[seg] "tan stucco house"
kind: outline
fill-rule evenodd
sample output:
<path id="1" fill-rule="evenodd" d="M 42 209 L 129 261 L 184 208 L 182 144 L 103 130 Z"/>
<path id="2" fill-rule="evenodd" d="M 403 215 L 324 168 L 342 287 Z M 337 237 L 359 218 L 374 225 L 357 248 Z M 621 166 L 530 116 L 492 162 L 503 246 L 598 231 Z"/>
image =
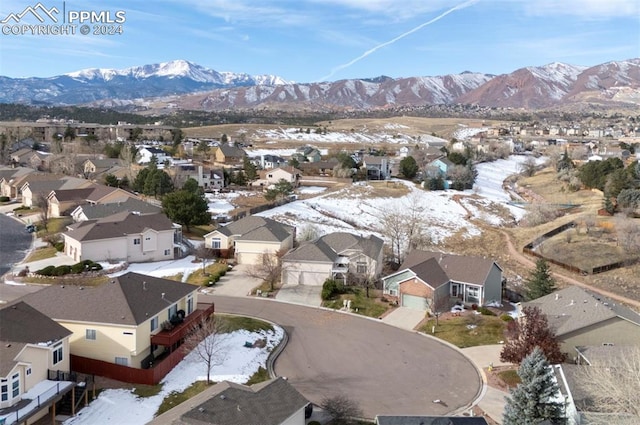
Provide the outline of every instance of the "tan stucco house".
<path id="1" fill-rule="evenodd" d="M 212 249 L 222 256 L 228 258 L 233 256 L 239 264 L 257 264 L 261 262 L 264 254 L 276 255 L 279 251 L 288 250 L 293 247 L 295 236 L 295 227 L 285 225 L 271 219 L 257 216 L 249 216 L 221 227 L 205 235 L 205 246 Z"/>
<path id="2" fill-rule="evenodd" d="M 128 369 L 142 369 L 149 370 L 160 366 L 162 358 L 175 352 L 178 357 L 185 354 L 179 347 L 189 329 L 203 316 L 213 314 L 212 305 L 198 305 L 197 286 L 155 277 L 129 272 L 97 287 L 85 287 L 74 285 L 53 285 L 25 297 L 24 301 L 72 332 L 69 342 L 72 370 L 83 373 L 93 373 L 103 376 L 122 374 L 119 379 L 130 382 L 126 376 L 134 377 L 145 376 Z"/>
<path id="3" fill-rule="evenodd" d="M 360 278 L 375 279 L 380 275 L 383 265 L 383 240 L 373 235 L 365 237 L 344 232 L 335 232 L 323 236 L 313 241 L 303 243 L 283 256 L 282 261 L 282 285 L 299 285 L 297 284 L 320 286 L 329 278 L 348 280 L 352 278 Z"/>
<path id="4" fill-rule="evenodd" d="M 95 261 L 122 260 L 129 262 L 141 262 L 170 260 L 174 258 L 174 243 L 180 235 L 180 226 L 173 223 L 163 213 L 151 214 L 140 214 L 127 211 L 119 213 L 99 219 L 83 221 L 71 224 L 66 232 L 62 233 L 65 244 L 65 254 L 77 261 L 82 261 L 88 259 Z"/>
<path id="5" fill-rule="evenodd" d="M 90 186 L 85 188 L 75 189 L 64 189 L 52 190 L 47 197 L 49 212 L 50 217 L 60 217 L 64 215 L 68 215 L 78 206 L 82 204 L 99 204 L 120 203 L 132 198 L 140 199 L 136 195 L 119 188 L 96 184 Z"/>
<path id="6" fill-rule="evenodd" d="M 63 176 L 59 176 L 50 174 L 41 179 L 35 179 L 35 175 L 28 176 L 28 180 L 21 186 L 20 191 L 22 195 L 22 205 L 32 207 L 38 203 L 38 197 L 42 197 L 46 199 L 52 190 L 61 190 L 76 189 L 92 187 L 94 184 L 87 180 L 73 177 Z"/>
<path id="7" fill-rule="evenodd" d="M 71 331 L 24 302 L 19 301 L 0 309 L 0 423 L 33 423 L 47 414 L 51 405 L 73 389 L 76 383 L 69 381 L 53 381 L 60 376 L 68 376 L 70 370 L 69 347 Z"/>
<path id="8" fill-rule="evenodd" d="M 259 173 L 259 179 L 252 183 L 253 186 L 261 186 L 268 187 L 277 183 L 283 180 L 289 183 L 294 187 L 299 187 L 300 179 L 302 175 L 302 171 L 294 167 L 287 167 L 282 167 L 265 170 L 261 170 Z"/>
<path id="9" fill-rule="evenodd" d="M 481 306 L 493 302 L 501 302 L 502 296 L 502 268 L 494 261 L 483 257 L 461 256 L 429 251 L 413 250 L 396 272 L 383 278 L 383 293 L 388 297 L 397 301 L 399 305 L 420 310 L 436 312 L 447 310 L 452 304 L 459 302 L 464 304 Z"/>
<path id="10" fill-rule="evenodd" d="M 214 155 L 214 159 L 216 163 L 225 164 L 225 165 L 234 164 L 241 164 L 246 156 L 246 152 L 241 148 L 235 145 L 223 144 L 216 148 Z"/>
<path id="11" fill-rule="evenodd" d="M 618 345 L 640 345 L 640 314 L 614 301 L 576 286 L 571 286 L 526 303 L 521 306 L 536 306 L 544 313 L 560 344 L 561 351 L 575 357 L 575 347 L 609 344 Z"/>

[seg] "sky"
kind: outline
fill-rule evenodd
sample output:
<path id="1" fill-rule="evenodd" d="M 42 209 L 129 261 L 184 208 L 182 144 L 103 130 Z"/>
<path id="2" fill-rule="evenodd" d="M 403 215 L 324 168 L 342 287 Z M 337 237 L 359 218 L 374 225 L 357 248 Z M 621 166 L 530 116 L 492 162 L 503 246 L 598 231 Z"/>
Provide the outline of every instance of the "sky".
<path id="1" fill-rule="evenodd" d="M 610 61 L 640 57 L 640 0 L 372 0 L 112 0 L 108 1 L 42 0 L 41 23 L 30 12 L 18 20 L 9 18 L 39 4 L 36 0 L 3 0 L 0 4 L 0 35 L 0 75 L 12 77 L 49 77 L 88 68 L 121 68 L 183 59 L 218 71 L 277 75 L 289 81 L 301 82 L 332 81 L 349 78 L 431 76 L 473 71 L 494 74 L 508 73 L 522 67 L 558 62 L 590 66 Z M 75 34 L 52 35 L 30 34 L 29 24 L 60 27 L 75 24 Z M 121 24 L 91 22 L 91 12 L 107 21 L 121 20 Z M 88 11 L 89 18 L 81 23 L 70 14 Z M 95 30 L 121 30 L 122 34 L 92 35 Z M 81 24 L 89 25 L 90 35 L 80 35 Z M 57 24 L 42 13 L 43 8 L 59 19 Z"/>

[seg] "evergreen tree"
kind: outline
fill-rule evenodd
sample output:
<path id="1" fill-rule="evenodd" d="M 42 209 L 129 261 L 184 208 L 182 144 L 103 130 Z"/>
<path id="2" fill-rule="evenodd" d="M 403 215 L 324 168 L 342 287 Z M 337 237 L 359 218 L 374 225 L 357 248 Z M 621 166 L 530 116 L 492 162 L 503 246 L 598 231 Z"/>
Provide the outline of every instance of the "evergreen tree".
<path id="1" fill-rule="evenodd" d="M 416 175 L 419 169 L 416 160 L 411 156 L 407 156 L 400 161 L 399 168 L 400 173 L 407 179 L 413 179 Z"/>
<path id="2" fill-rule="evenodd" d="M 252 163 L 248 156 L 243 157 L 243 167 L 246 178 L 249 182 L 256 180 L 258 178 L 258 174 L 256 166 Z"/>
<path id="3" fill-rule="evenodd" d="M 150 172 L 150 168 L 145 168 L 141 170 L 140 170 L 136 176 L 133 183 L 133 190 L 139 193 L 143 193 L 144 191 L 145 182 Z"/>
<path id="4" fill-rule="evenodd" d="M 559 390 L 553 375 L 553 371 L 540 348 L 536 347 L 531 354 L 525 358 L 519 368 L 518 372 L 521 382 L 515 389 L 511 390 L 510 395 L 506 399 L 506 403 L 502 425 L 536 425 L 548 421 L 555 424 L 565 423 L 563 404 L 556 398 Z"/>
<path id="5" fill-rule="evenodd" d="M 188 232 L 191 225 L 210 224 L 211 216 L 208 210 L 208 205 L 206 199 L 199 193 L 183 190 L 179 190 L 168 194 L 163 197 L 162 202 L 164 213 L 172 220 L 186 227 Z"/>
<path id="6" fill-rule="evenodd" d="M 199 193 L 201 188 L 199 186 L 197 181 L 193 178 L 188 178 L 183 185 L 182 190 L 183 190 L 194 193 Z"/>
<path id="7" fill-rule="evenodd" d="M 105 185 L 108 186 L 113 187 L 117 187 L 120 185 L 116 176 L 112 174 L 107 174 L 104 178 Z"/>
<path id="8" fill-rule="evenodd" d="M 438 174 L 437 176 L 429 179 L 427 183 L 428 187 L 428 189 L 432 191 L 441 190 L 445 190 L 445 182 L 442 176 L 443 175 Z"/>
<path id="9" fill-rule="evenodd" d="M 555 279 L 551 276 L 551 272 L 548 263 L 543 258 L 536 261 L 536 268 L 531 273 L 526 282 L 527 290 L 527 296 L 529 300 L 536 299 L 549 294 L 556 290 L 556 284 Z"/>
<path id="10" fill-rule="evenodd" d="M 565 149 L 562 157 L 558 162 L 556 167 L 556 171 L 560 172 L 560 171 L 564 170 L 573 169 L 574 168 L 574 164 L 568 154 L 567 149 Z"/>

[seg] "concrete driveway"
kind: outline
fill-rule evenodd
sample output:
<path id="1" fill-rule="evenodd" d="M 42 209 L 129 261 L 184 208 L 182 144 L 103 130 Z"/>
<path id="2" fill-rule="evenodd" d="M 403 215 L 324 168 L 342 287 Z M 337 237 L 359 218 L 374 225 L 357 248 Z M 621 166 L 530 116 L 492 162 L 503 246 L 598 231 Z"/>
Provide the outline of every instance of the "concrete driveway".
<path id="1" fill-rule="evenodd" d="M 216 311 L 245 315 L 261 318 L 280 324 L 289 334 L 289 343 L 275 362 L 275 371 L 280 376 L 285 376 L 293 386 L 312 402 L 318 404 L 324 397 L 345 394 L 359 403 L 365 417 L 372 418 L 377 414 L 432 415 L 444 415 L 465 408 L 478 397 L 481 387 L 481 378 L 476 368 L 461 352 L 433 338 L 387 325 L 380 320 L 332 311 L 279 302 L 274 300 L 244 297 L 239 298 L 204 295 L 204 299 L 210 299 L 216 303 Z"/>
<path id="2" fill-rule="evenodd" d="M 415 329 L 420 322 L 425 318 L 425 311 L 422 311 L 405 307 L 398 307 L 386 315 L 381 319 L 384 323 L 404 329 L 411 330 Z"/>
<path id="3" fill-rule="evenodd" d="M 250 293 L 253 289 L 261 285 L 261 280 L 256 278 L 251 277 L 246 274 L 247 265 L 236 265 L 231 271 L 227 273 L 212 287 L 203 288 L 200 292 L 222 296 L 227 296 L 244 297 L 251 294 Z"/>
<path id="4" fill-rule="evenodd" d="M 322 286 L 302 285 L 283 285 L 278 291 L 275 298 L 280 301 L 313 306 L 321 306 L 322 301 L 321 296 Z"/>

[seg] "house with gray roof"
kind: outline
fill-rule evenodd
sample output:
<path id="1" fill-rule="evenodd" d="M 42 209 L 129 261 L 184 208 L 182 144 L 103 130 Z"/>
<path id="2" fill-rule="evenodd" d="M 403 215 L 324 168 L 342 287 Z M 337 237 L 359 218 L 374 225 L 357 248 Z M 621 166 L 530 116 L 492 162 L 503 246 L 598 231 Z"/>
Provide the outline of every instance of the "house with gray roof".
<path id="1" fill-rule="evenodd" d="M 100 261 L 118 260 L 132 262 L 166 261 L 174 259 L 175 244 L 181 236 L 181 226 L 173 223 L 163 213 L 145 214 L 124 211 L 106 217 L 78 222 L 68 226 L 67 231 L 62 233 L 65 244 L 65 254 L 77 261 L 87 260 Z"/>
<path id="2" fill-rule="evenodd" d="M 119 188 L 92 183 L 90 186 L 76 189 L 54 189 L 48 194 L 47 198 L 49 213 L 50 217 L 59 217 L 67 215 L 79 205 L 84 204 L 105 204 L 122 202 L 132 198 L 139 199 L 136 195 Z"/>
<path id="3" fill-rule="evenodd" d="M 303 242 L 296 248 L 290 251 L 282 257 L 282 285 L 308 285 L 321 286 L 326 279 L 332 278 L 347 281 L 351 279 L 365 279 L 376 280 L 381 273 L 383 265 L 383 249 L 384 241 L 374 235 L 362 236 L 344 232 L 334 232 L 320 237 L 313 241 Z"/>
<path id="4" fill-rule="evenodd" d="M 362 162 L 362 167 L 366 170 L 367 174 L 367 178 L 373 180 L 383 180 L 387 179 L 391 177 L 391 170 L 392 166 L 390 157 L 385 156 L 381 156 L 365 155 Z"/>
<path id="5" fill-rule="evenodd" d="M 128 212 L 144 214 L 153 214 L 162 212 L 162 208 L 149 203 L 135 197 L 129 197 L 123 201 L 104 204 L 88 204 L 78 205 L 70 214 L 75 222 L 91 220 L 102 218 L 115 214 L 127 211 Z"/>
<path id="6" fill-rule="evenodd" d="M 19 188 L 14 185 L 15 180 L 20 178 L 28 174 L 35 173 L 35 170 L 25 167 L 0 167 L 0 196 L 6 196 L 10 198 L 15 199 L 17 195 Z"/>
<path id="7" fill-rule="evenodd" d="M 22 205 L 30 207 L 36 205 L 40 196 L 46 200 L 47 196 L 54 190 L 80 189 L 94 186 L 94 183 L 87 180 L 74 177 L 49 174 L 35 175 L 37 174 L 32 174 L 25 176 L 26 180 L 19 189 L 22 196 Z"/>
<path id="8" fill-rule="evenodd" d="M 231 164 L 241 164 L 246 156 L 246 152 L 241 148 L 235 145 L 227 144 L 221 144 L 216 150 L 214 154 L 215 162 L 226 165 Z"/>
<path id="9" fill-rule="evenodd" d="M 468 305 L 482 305 L 492 302 L 501 302 L 502 288 L 502 269 L 495 261 L 481 257 L 463 256 L 427 251 L 415 250 L 410 253 L 397 271 L 383 278 L 383 293 L 390 298 L 396 300 L 399 305 L 416 309 L 435 312 L 448 310 L 452 304 L 458 302 Z"/>
<path id="10" fill-rule="evenodd" d="M 285 225 L 269 218 L 254 216 L 249 216 L 220 227 L 205 235 L 205 246 L 215 251 L 224 258 L 234 258 L 238 264 L 259 264 L 262 260 L 264 254 L 275 255 L 279 252 L 287 251 L 293 247 L 295 236 L 295 227 Z"/>
<path id="11" fill-rule="evenodd" d="M 249 386 L 223 381 L 209 388 L 190 399 L 188 403 L 183 403 L 164 413 L 155 418 L 149 425 L 200 425 L 205 424 L 228 425 L 247 425 L 251 424 L 270 425 L 305 425 L 305 408 L 309 403 L 285 378 L 279 377 L 268 381 Z"/>
<path id="12" fill-rule="evenodd" d="M 213 312 L 213 305 L 198 304 L 198 287 L 190 284 L 129 272 L 98 286 L 62 285 L 52 285 L 26 296 L 21 300 L 72 332 L 69 348 L 73 370 L 80 373 L 94 374 L 124 381 L 150 384 L 157 383 L 171 368 L 162 367 L 154 370 L 165 359 L 173 357 L 170 361 L 175 365 L 185 354 L 179 347 L 191 327 L 204 317 L 209 317 Z M 148 372 L 134 371 L 130 369 L 143 369 Z"/>
<path id="13" fill-rule="evenodd" d="M 388 415 L 378 415 L 375 419 L 375 424 L 378 425 L 488 425 L 487 421 L 484 417 L 450 416 L 402 416 L 398 415 L 394 416 Z"/>
<path id="14" fill-rule="evenodd" d="M 560 344 L 561 351 L 568 354 L 570 358 L 575 357 L 575 347 L 581 346 L 608 345 L 640 345 L 640 314 L 619 303 L 597 294 L 576 286 L 570 286 L 553 293 L 526 303 L 521 306 L 534 306 L 539 308 L 545 315 Z"/>
<path id="15" fill-rule="evenodd" d="M 32 423 L 46 415 L 50 406 L 74 387 L 75 383 L 67 381 L 57 382 L 50 381 L 50 371 L 66 373 L 70 372 L 69 343 L 72 332 L 25 302 L 18 301 L 0 309 L 0 379 L 2 383 L 0 387 L 0 423 Z M 41 402 L 31 402 L 41 396 Z"/>

